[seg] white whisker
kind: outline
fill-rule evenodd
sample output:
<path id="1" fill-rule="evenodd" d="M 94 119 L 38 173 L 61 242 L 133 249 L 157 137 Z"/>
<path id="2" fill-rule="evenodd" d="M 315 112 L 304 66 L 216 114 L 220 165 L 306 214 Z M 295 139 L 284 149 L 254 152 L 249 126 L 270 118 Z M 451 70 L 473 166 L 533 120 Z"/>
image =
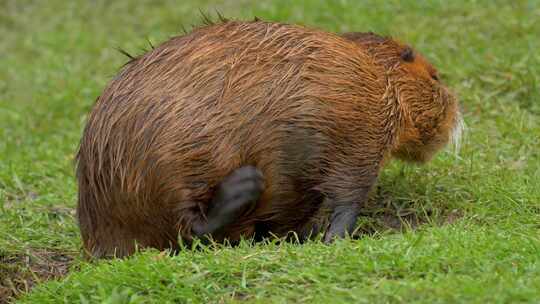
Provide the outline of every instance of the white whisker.
<path id="1" fill-rule="evenodd" d="M 453 153 L 458 156 L 461 147 L 461 143 L 463 135 L 466 129 L 466 126 L 461 113 L 459 111 L 458 114 L 456 118 L 456 122 L 453 129 L 451 133 L 451 141 Z"/>

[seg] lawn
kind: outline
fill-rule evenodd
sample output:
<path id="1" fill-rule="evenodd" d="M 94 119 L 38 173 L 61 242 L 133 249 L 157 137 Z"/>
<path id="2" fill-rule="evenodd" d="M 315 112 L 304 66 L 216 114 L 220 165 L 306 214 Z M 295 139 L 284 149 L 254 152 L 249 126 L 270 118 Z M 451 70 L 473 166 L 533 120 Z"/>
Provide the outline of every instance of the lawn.
<path id="1" fill-rule="evenodd" d="M 416 302 L 435 303 L 475 302 L 479 303 L 540 302 L 540 21 L 540 1 L 325 1 L 319 0 L 233 1 L 124 1 L 30 1 L 4 0 L 0 2 L 0 176 L 0 303 L 16 299 L 22 303 L 96 302 L 117 303 L 299 302 L 304 303 L 350 302 L 359 303 Z M 459 153 L 444 151 L 426 166 L 413 166 L 394 161 L 382 173 L 376 190 L 358 223 L 362 238 L 342 240 L 328 246 L 316 241 L 301 245 L 291 242 L 242 243 L 237 247 L 219 246 L 188 248 L 173 257 L 149 250 L 126 260 L 87 262 L 80 257 L 80 240 L 74 214 L 77 193 L 73 159 L 85 120 L 97 96 L 127 59 L 115 49 L 120 47 L 136 55 L 170 37 L 201 23 L 199 9 L 215 16 L 215 9 L 228 17 L 243 19 L 259 18 L 318 27 L 333 32 L 373 31 L 406 40 L 427 56 L 441 72 L 442 79 L 460 96 L 467 128 Z"/>

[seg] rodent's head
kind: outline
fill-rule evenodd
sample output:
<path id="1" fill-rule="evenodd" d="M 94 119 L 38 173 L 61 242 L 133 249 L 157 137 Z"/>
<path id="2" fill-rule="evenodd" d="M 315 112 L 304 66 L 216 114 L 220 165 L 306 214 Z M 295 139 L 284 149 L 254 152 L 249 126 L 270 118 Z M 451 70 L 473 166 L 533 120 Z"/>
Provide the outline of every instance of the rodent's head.
<path id="1" fill-rule="evenodd" d="M 400 115 L 400 125 L 392 151 L 393 156 L 403 160 L 417 162 L 426 162 L 440 149 L 452 140 L 457 150 L 463 124 L 457 99 L 440 80 L 437 70 L 420 54 L 415 51 L 409 46 L 390 38 L 380 36 L 373 33 L 347 33 L 342 35 L 345 38 L 353 41 L 366 49 L 367 53 L 371 55 L 377 63 L 381 64 L 387 69 L 389 82 L 393 88 Z"/>

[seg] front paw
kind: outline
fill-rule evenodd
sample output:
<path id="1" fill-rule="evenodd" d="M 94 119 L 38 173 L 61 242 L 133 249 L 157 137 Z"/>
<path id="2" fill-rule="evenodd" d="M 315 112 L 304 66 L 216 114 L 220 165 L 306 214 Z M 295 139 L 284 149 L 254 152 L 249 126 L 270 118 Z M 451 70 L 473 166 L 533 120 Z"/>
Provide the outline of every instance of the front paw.
<path id="1" fill-rule="evenodd" d="M 329 227 L 325 234 L 323 242 L 327 244 L 332 243 L 335 239 L 339 239 L 343 238 L 347 235 L 352 235 L 356 227 L 357 218 L 359 213 L 356 205 L 349 206 L 341 206 L 336 208 L 333 213 Z"/>

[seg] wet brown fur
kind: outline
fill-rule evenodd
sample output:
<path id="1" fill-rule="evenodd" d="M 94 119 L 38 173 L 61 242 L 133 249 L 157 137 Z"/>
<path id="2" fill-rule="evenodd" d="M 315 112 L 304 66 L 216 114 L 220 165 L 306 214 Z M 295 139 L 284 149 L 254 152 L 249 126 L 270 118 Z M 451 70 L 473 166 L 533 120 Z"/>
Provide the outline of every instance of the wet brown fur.
<path id="1" fill-rule="evenodd" d="M 98 100 L 88 119 L 77 157 L 77 176 L 79 184 L 78 216 L 84 247 L 94 257 L 130 255 L 137 246 L 176 249 L 178 236 L 186 240 L 191 240 L 191 223 L 204 216 L 216 187 L 229 173 L 243 165 L 253 165 L 263 172 L 267 185 L 255 208 L 247 212 L 215 239 L 237 240 L 241 235 L 252 236 L 259 224 L 277 235 L 310 230 L 312 218 L 326 198 L 338 202 L 363 198 L 373 185 L 385 160 L 392 156 L 415 161 L 425 161 L 448 140 L 456 119 L 457 104 L 446 88 L 433 78 L 434 69 L 418 53 L 411 63 L 399 58 L 407 46 L 383 37 L 377 42 L 362 34 L 339 35 L 297 26 L 259 21 L 245 22 L 223 20 L 217 24 L 209 24 L 183 36 L 175 37 L 128 63 L 110 83 Z"/>

